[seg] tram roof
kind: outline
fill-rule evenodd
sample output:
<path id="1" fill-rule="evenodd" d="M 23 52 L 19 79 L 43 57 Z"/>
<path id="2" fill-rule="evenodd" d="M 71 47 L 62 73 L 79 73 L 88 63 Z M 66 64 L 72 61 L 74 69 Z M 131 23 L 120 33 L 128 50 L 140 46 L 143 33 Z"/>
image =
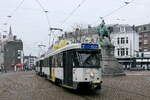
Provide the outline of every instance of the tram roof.
<path id="1" fill-rule="evenodd" d="M 39 57 L 41 58 L 37 58 L 36 61 L 36 62 L 44 59 L 44 57 Z"/>
<path id="2" fill-rule="evenodd" d="M 77 44 L 70 44 L 63 47 L 57 50 L 53 51 L 52 51 L 48 53 L 43 57 L 42 57 L 37 60 L 43 60 L 43 59 L 48 57 L 59 53 L 65 51 L 74 49 L 78 49 L 82 47 L 80 46 L 83 44 L 79 43 L 75 43 Z M 100 46 L 99 45 L 99 47 L 100 47 Z"/>
<path id="3" fill-rule="evenodd" d="M 81 48 L 81 44 L 79 43 L 77 44 L 73 44 L 67 45 L 57 50 L 51 52 L 46 55 L 45 57 L 48 57 L 59 53 L 67 50 L 76 49 Z"/>

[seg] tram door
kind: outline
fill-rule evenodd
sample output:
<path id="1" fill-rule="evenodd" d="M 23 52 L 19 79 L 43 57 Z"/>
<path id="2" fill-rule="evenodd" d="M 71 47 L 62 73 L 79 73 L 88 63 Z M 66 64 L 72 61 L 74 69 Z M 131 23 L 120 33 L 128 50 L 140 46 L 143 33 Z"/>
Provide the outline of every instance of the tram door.
<path id="1" fill-rule="evenodd" d="M 68 52 L 64 52 L 63 55 L 63 60 L 64 74 L 64 84 L 70 86 L 74 85 L 73 84 L 73 80 L 72 69 L 73 68 L 72 61 L 71 51 L 66 51 Z"/>

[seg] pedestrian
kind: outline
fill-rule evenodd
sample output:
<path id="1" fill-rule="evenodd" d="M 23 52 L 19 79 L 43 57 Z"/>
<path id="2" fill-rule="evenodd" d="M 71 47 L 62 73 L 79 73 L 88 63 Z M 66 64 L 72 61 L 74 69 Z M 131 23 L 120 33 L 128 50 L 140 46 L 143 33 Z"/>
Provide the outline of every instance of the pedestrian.
<path id="1" fill-rule="evenodd" d="M 0 67 L 0 72 L 2 72 L 1 65 Z"/>
<path id="2" fill-rule="evenodd" d="M 4 66 L 4 65 L 1 66 L 2 72 L 6 72 L 5 73 L 7 72 Z"/>

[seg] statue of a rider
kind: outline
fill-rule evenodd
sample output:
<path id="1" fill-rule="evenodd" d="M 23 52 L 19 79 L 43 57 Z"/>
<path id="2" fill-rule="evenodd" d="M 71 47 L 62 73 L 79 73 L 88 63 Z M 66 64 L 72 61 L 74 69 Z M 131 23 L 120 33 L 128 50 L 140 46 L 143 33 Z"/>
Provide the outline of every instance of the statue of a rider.
<path id="1" fill-rule="evenodd" d="M 101 45 L 110 45 L 111 44 L 110 41 L 110 33 L 108 29 L 105 24 L 105 22 L 103 19 L 101 23 L 99 26 L 96 31 L 97 31 L 97 32 L 99 36 L 99 41 Z"/>

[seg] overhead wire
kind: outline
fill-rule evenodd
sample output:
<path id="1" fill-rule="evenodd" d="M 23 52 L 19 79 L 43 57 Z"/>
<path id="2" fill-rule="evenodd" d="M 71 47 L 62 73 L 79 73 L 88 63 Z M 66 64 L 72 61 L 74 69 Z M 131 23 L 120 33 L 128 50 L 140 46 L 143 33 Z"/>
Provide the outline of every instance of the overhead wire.
<path id="1" fill-rule="evenodd" d="M 73 9 L 69 15 L 62 21 L 61 26 L 74 14 L 76 11 L 88 0 L 82 0 L 77 6 L 77 7 Z"/>
<path id="2" fill-rule="evenodd" d="M 45 14 L 46 19 L 48 24 L 50 34 L 49 32 L 50 35 L 51 33 L 51 29 L 50 31 L 51 26 L 48 14 L 47 15 L 48 12 L 43 6 L 39 0 L 35 0 L 38 4 L 42 10 Z M 45 39 L 44 38 L 44 40 L 45 40 Z M 49 44 L 50 44 L 50 43 L 49 42 Z"/>
<path id="3" fill-rule="evenodd" d="M 12 12 L 10 15 L 12 16 L 17 10 L 21 7 L 25 0 L 22 0 L 19 4 L 18 6 L 17 4 L 17 6 Z"/>
<path id="4" fill-rule="evenodd" d="M 35 0 L 38 3 L 44 13 L 45 12 L 45 15 L 47 19 L 47 20 L 50 29 L 51 28 L 51 25 L 50 25 L 50 20 L 49 20 L 49 17 L 47 13 L 49 12 L 43 6 L 39 0 Z M 52 44 L 54 43 L 54 38 L 56 38 L 57 37 L 56 34 L 53 34 L 53 40 L 52 40 Z M 50 36 L 51 36 L 51 34 L 53 31 L 49 29 L 50 32 Z M 50 43 L 49 43 L 50 44 Z M 50 46 L 50 45 L 49 45 Z"/>
<path id="5" fill-rule="evenodd" d="M 39 5 L 44 13 L 45 13 L 45 15 L 49 28 L 51 27 L 49 18 L 47 14 L 48 12 L 43 6 L 39 0 L 35 0 Z"/>
<path id="6" fill-rule="evenodd" d="M 25 0 L 21 0 L 21 1 L 16 7 L 7 17 L 10 18 L 16 13 L 14 12 L 18 12 L 17 11 L 23 4 Z M 10 20 L 8 19 L 6 22 L 8 22 Z"/>
<path id="7" fill-rule="evenodd" d="M 127 6 L 133 2 L 135 0 L 132 0 L 128 2 L 124 2 L 125 4 L 116 9 L 115 9 L 107 14 L 103 16 L 102 16 L 99 18 L 103 19 L 113 14 L 119 10 Z M 99 20 L 99 19 L 98 18 L 98 20 Z M 97 24 L 97 21 L 96 22 Z M 94 22 L 94 24 L 95 24 L 95 23 Z"/>
<path id="8" fill-rule="evenodd" d="M 35 0 L 39 5 L 44 12 L 45 10 L 45 8 L 44 8 L 39 0 Z"/>

